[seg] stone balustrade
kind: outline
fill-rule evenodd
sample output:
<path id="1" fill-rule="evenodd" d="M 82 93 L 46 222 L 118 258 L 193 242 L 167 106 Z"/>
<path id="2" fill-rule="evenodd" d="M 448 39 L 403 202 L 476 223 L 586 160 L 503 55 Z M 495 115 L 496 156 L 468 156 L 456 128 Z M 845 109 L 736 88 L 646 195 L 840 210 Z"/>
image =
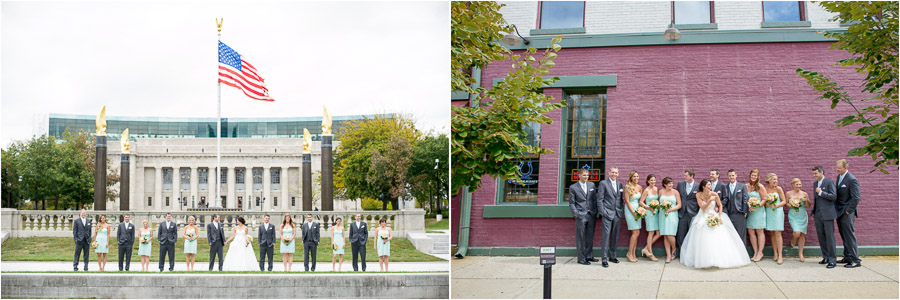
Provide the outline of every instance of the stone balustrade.
<path id="1" fill-rule="evenodd" d="M 324 232 L 334 225 L 334 219 L 340 218 L 344 221 L 345 235 L 349 233 L 348 221 L 355 220 L 355 214 L 361 214 L 361 221 L 366 222 L 372 236 L 380 219 L 387 219 L 387 224 L 397 237 L 407 237 L 408 233 L 419 232 L 424 233 L 424 210 L 418 209 L 390 211 L 280 211 L 257 212 L 253 211 L 217 211 L 213 210 L 197 211 L 173 211 L 169 212 L 139 211 L 87 211 L 87 218 L 92 220 L 92 224 L 96 226 L 100 214 L 105 215 L 114 236 L 119 223 L 123 221 L 123 214 L 131 215 L 131 222 L 140 229 L 144 220 L 148 221 L 150 227 L 156 232 L 159 223 L 166 221 L 166 213 L 171 213 L 172 221 L 179 225 L 179 235 L 191 216 L 195 217 L 195 224 L 200 228 L 200 237 L 206 237 L 206 224 L 212 220 L 213 216 L 218 213 L 227 231 L 237 225 L 237 217 L 243 217 L 253 232 L 264 222 L 264 215 L 270 215 L 270 223 L 275 224 L 276 228 L 280 226 L 286 214 L 290 214 L 296 225 L 300 226 L 306 219 L 306 214 L 312 214 L 314 221 L 321 223 L 320 227 Z M 3 208 L 2 213 L 2 232 L 8 232 L 10 237 L 72 237 L 73 220 L 79 217 L 80 211 L 32 210 L 18 210 Z"/>

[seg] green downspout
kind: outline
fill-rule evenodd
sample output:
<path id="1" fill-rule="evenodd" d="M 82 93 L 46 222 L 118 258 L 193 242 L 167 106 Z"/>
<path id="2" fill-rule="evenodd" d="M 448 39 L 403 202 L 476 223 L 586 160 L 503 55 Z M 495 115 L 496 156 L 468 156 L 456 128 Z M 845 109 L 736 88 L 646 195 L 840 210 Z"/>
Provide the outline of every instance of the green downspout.
<path id="1" fill-rule="evenodd" d="M 467 187 L 463 187 L 460 207 L 461 211 L 459 223 L 460 225 L 459 232 L 458 251 L 454 255 L 456 258 L 460 259 L 464 258 L 467 253 L 467 251 L 469 240 L 469 235 L 471 211 L 471 193 L 469 193 Z"/>

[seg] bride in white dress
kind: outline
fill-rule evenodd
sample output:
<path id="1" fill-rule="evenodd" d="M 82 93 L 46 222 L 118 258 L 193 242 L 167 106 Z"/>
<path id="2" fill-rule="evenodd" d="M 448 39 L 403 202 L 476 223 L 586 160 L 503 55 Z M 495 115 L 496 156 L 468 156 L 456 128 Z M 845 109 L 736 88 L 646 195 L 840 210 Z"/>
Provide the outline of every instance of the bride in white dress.
<path id="1" fill-rule="evenodd" d="M 226 242 L 230 246 L 224 258 L 223 267 L 223 271 L 259 271 L 259 266 L 253 246 L 252 239 L 248 239 L 249 228 L 245 225 L 245 221 L 243 217 L 236 217 L 239 225 L 234 228 L 231 235 Z"/>
<path id="2" fill-rule="evenodd" d="M 726 268 L 738 267 L 750 264 L 749 256 L 745 246 L 735 230 L 728 216 L 722 216 L 721 201 L 716 193 L 712 192 L 710 180 L 702 180 L 696 197 L 700 210 L 697 215 L 693 217 L 690 227 L 682 246 L 680 260 L 685 266 L 697 268 L 707 268 L 711 267 Z M 722 223 L 712 228 L 707 224 L 708 218 L 717 215 Z"/>

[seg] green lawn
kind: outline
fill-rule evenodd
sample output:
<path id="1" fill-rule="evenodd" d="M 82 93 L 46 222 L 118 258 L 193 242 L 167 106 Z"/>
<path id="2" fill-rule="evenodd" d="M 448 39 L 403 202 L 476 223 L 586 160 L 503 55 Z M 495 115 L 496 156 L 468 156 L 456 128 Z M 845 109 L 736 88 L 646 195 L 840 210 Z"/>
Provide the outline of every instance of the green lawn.
<path id="1" fill-rule="evenodd" d="M 2 261 L 72 261 L 74 254 L 74 240 L 70 237 L 33 237 L 31 238 L 10 238 L 2 245 Z M 439 258 L 420 252 L 405 238 L 394 238 L 391 242 L 391 262 L 412 262 L 445 261 Z M 332 254 L 330 238 L 321 238 L 317 253 L 317 262 L 331 262 Z M 209 262 L 209 245 L 205 238 L 197 239 L 198 245 L 198 252 L 195 259 L 196 262 Z M 377 256 L 373 248 L 374 242 L 374 237 L 370 237 L 367 243 L 366 256 L 366 262 L 378 262 Z M 175 248 L 175 259 L 179 262 L 185 262 L 183 239 L 178 238 Z M 118 260 L 118 247 L 114 241 L 110 244 L 107 262 L 113 262 Z M 303 261 L 303 254 L 302 245 L 298 239 L 295 247 L 294 262 Z M 158 262 L 159 253 L 158 242 L 154 238 L 150 261 Z M 344 258 L 345 262 L 352 259 L 352 253 L 349 241 L 345 241 L 345 251 Z M 281 243 L 275 243 L 274 262 L 282 262 L 283 257 L 279 251 Z M 136 241 L 132 255 L 131 262 L 140 262 L 140 256 L 138 256 L 138 244 Z M 91 248 L 90 261 L 96 261 L 96 255 Z M 258 246 L 254 241 L 254 249 L 258 254 Z M 227 244 L 222 255 L 228 251 Z"/>
<path id="2" fill-rule="evenodd" d="M 449 229 L 449 219 L 445 218 L 440 221 L 436 221 L 435 217 L 430 219 L 425 219 L 425 229 L 427 230 L 444 229 Z"/>

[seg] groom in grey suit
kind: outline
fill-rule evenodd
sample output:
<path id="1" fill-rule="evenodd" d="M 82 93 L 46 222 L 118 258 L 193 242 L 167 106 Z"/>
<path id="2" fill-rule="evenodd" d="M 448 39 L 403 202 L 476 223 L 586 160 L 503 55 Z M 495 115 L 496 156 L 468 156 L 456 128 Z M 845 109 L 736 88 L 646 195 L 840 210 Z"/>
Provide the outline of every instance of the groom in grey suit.
<path id="1" fill-rule="evenodd" d="M 313 216 L 309 213 L 306 217 L 306 221 L 301 225 L 303 246 L 304 248 L 304 267 L 305 271 L 310 271 L 310 254 L 312 257 L 312 265 L 311 270 L 315 273 L 317 248 L 320 241 L 319 223 L 313 221 Z"/>
<path id="2" fill-rule="evenodd" d="M 615 167 L 611 167 L 609 171 L 608 178 L 600 182 L 597 205 L 602 219 L 602 235 L 601 262 L 603 267 L 608 267 L 607 256 L 612 263 L 618 263 L 616 255 L 618 235 L 621 221 L 624 215 L 623 200 L 624 189 L 621 183 L 616 181 L 619 170 Z"/>
<path id="3" fill-rule="evenodd" d="M 268 259 L 268 271 L 272 271 L 273 267 L 273 258 L 275 238 L 275 228 L 273 224 L 269 223 L 270 217 L 269 215 L 264 215 L 264 224 L 260 225 L 258 232 L 259 256 L 259 263 L 260 271 L 265 271 L 264 268 L 267 257 Z"/>
<path id="4" fill-rule="evenodd" d="M 821 166 L 817 166 L 811 169 L 816 180 L 814 184 L 814 205 L 812 213 L 817 234 L 823 256 L 823 260 L 818 264 L 827 264 L 827 268 L 834 268 L 836 264 L 836 254 L 834 234 L 834 221 L 836 217 L 836 212 L 834 203 L 836 196 L 834 183 L 829 179 L 824 177 L 824 168 Z"/>
<path id="5" fill-rule="evenodd" d="M 595 203 L 597 194 L 594 183 L 589 181 L 589 171 L 586 169 L 579 169 L 579 181 L 569 186 L 569 207 L 575 219 L 575 234 L 577 257 L 577 263 L 585 265 L 589 265 L 591 261 L 595 262 L 597 261 L 592 254 L 594 234 L 596 221 L 595 217 L 597 212 Z"/>
<path id="6" fill-rule="evenodd" d="M 746 224 L 746 217 L 749 210 L 748 202 L 749 200 L 749 194 L 745 184 L 736 181 L 737 175 L 735 169 L 730 169 L 727 173 L 729 184 L 719 184 L 724 186 L 724 197 L 722 198 L 723 211 L 727 214 L 733 225 L 736 231 L 746 246 L 746 235 L 747 231 Z"/>
<path id="7" fill-rule="evenodd" d="M 160 246 L 159 259 L 159 266 L 160 272 L 163 272 L 166 259 L 166 255 L 168 255 L 170 265 L 169 270 L 170 272 L 174 270 L 175 251 L 174 246 L 177 240 L 177 224 L 171 221 L 171 214 L 166 212 L 166 221 L 160 223 L 158 234 L 158 241 Z"/>
<path id="8" fill-rule="evenodd" d="M 835 203 L 837 227 L 842 239 L 844 252 L 842 260 L 837 261 L 837 263 L 845 263 L 847 268 L 853 268 L 861 266 L 861 261 L 858 255 L 858 247 L 854 227 L 854 218 L 858 217 L 857 212 L 857 207 L 860 201 L 860 197 L 859 183 L 856 177 L 848 171 L 848 163 L 844 158 L 836 162 L 836 169 L 838 173 L 838 177 L 836 187 L 836 198 Z"/>
<path id="9" fill-rule="evenodd" d="M 207 225 L 208 241 L 210 246 L 209 265 L 209 271 L 213 270 L 214 263 L 216 260 L 216 256 L 218 256 L 218 261 L 219 271 L 222 271 L 223 267 L 223 254 L 224 240 L 223 225 L 220 221 L 220 216 L 216 214 L 212 216 L 214 220 Z"/>
<path id="10" fill-rule="evenodd" d="M 84 270 L 88 272 L 90 246 L 92 237 L 91 220 L 87 218 L 86 210 L 82 209 L 80 213 L 80 218 L 76 218 L 73 223 L 73 236 L 75 243 L 75 253 L 73 261 L 74 271 L 78 271 L 78 265 L 81 254 L 83 254 L 84 266 Z"/>
<path id="11" fill-rule="evenodd" d="M 694 180 L 694 172 L 691 168 L 684 171 L 684 181 L 680 181 L 677 185 L 677 189 L 680 194 L 682 205 L 681 209 L 679 209 L 679 222 L 676 236 L 677 250 L 679 253 L 683 246 L 683 242 L 686 235 L 689 230 L 692 219 L 699 211 L 699 206 L 697 202 L 696 197 L 699 187 L 699 183 Z"/>

